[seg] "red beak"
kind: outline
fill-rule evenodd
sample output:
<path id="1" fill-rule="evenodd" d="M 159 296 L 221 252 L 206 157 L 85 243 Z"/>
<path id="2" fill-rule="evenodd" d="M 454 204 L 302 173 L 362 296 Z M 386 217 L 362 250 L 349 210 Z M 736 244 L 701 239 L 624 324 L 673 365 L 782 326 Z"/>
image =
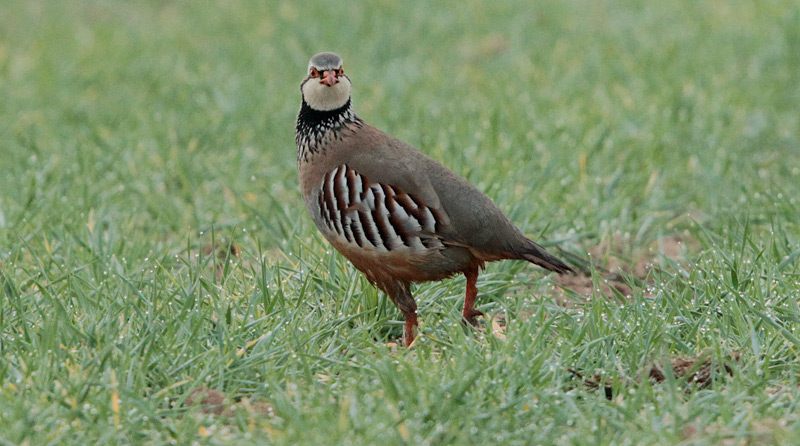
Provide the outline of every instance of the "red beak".
<path id="1" fill-rule="evenodd" d="M 338 83 L 339 81 L 337 76 L 335 70 L 329 70 L 323 72 L 323 76 L 320 82 L 328 86 L 332 86 Z"/>

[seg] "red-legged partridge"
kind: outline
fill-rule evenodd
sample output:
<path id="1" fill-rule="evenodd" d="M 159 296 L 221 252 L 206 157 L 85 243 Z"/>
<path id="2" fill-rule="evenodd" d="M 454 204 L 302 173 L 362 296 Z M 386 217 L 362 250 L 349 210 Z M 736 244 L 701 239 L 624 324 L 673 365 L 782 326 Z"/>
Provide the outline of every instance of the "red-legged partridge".
<path id="1" fill-rule="evenodd" d="M 439 281 L 460 272 L 466 276 L 466 294 L 463 310 L 463 320 L 474 325 L 480 312 L 474 309 L 478 271 L 486 262 L 508 259 L 526 260 L 551 271 L 562 273 L 572 271 L 570 267 L 524 236 L 486 195 L 444 166 L 407 144 L 365 123 L 354 112 L 351 105 L 351 81 L 344 73 L 340 56 L 324 51 L 312 57 L 308 66 L 308 72 L 301 85 L 302 103 L 296 125 L 299 175 L 305 204 L 315 224 L 329 242 L 367 276 L 369 281 L 386 293 L 401 311 L 405 320 L 404 341 L 409 346 L 414 339 L 417 322 L 417 307 L 411 292 L 411 282 Z"/>

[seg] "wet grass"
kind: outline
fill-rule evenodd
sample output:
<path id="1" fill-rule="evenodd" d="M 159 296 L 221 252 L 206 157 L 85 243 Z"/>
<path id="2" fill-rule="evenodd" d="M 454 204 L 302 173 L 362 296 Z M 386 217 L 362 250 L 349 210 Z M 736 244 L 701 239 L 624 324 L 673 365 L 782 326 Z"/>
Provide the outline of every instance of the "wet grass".
<path id="1" fill-rule="evenodd" d="M 800 111 L 800 9 L 795 2 L 547 2 L 542 4 L 461 2 L 457 8 L 426 2 L 381 1 L 363 5 L 279 2 L 5 2 L 0 26 L 0 444 L 796 444 L 800 436 L 798 390 L 800 335 Z M 495 333 L 465 331 L 459 320 L 464 278 L 418 286 L 423 336 L 410 351 L 391 346 L 401 333 L 400 314 L 317 234 L 303 207 L 296 179 L 293 128 L 301 79 L 309 56 L 320 49 L 338 51 L 354 84 L 354 104 L 365 120 L 423 149 L 486 191 L 531 236 L 606 268 L 612 255 L 636 266 L 647 254 L 645 272 L 621 268 L 630 297 L 603 287 L 606 274 L 595 269 L 592 286 L 567 292 L 532 265 L 493 263 L 481 277 L 479 303 Z M 703 356 L 704 385 L 691 382 L 696 373 L 669 368 L 677 359 Z M 677 258 L 659 241 L 677 235 L 688 242 Z M 198 401 L 198 392 L 214 393 L 214 403 Z"/>

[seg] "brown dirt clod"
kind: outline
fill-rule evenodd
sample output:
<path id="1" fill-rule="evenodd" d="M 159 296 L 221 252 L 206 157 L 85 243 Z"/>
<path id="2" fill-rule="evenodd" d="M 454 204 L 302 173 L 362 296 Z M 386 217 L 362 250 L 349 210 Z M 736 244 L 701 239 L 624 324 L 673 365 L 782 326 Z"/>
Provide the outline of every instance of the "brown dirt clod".
<path id="1" fill-rule="evenodd" d="M 230 257 L 234 257 L 239 256 L 241 252 L 241 248 L 236 244 L 226 240 L 224 240 L 213 244 L 209 243 L 202 246 L 201 251 L 204 256 L 208 256 L 214 254 L 220 259 L 226 259 Z"/>
<path id="2" fill-rule="evenodd" d="M 207 413 L 217 415 L 221 415 L 225 412 L 226 408 L 229 404 L 229 402 L 225 393 L 202 386 L 201 387 L 195 388 L 186 399 L 185 404 L 188 407 L 198 405 L 201 413 Z"/>
<path id="3" fill-rule="evenodd" d="M 235 403 L 231 401 L 225 393 L 220 391 L 215 390 L 202 386 L 194 389 L 186 399 L 185 404 L 186 407 L 198 406 L 199 412 L 218 416 L 231 417 L 239 410 L 243 410 L 250 414 L 263 415 L 274 415 L 274 407 L 269 403 L 262 401 L 252 401 L 248 398 L 244 398 L 240 401 Z"/>
<path id="4" fill-rule="evenodd" d="M 555 299 L 558 304 L 567 307 L 572 307 L 587 301 L 581 297 L 589 299 L 597 295 L 603 295 L 611 299 L 619 298 L 619 294 L 628 298 L 633 295 L 633 290 L 625 277 L 631 277 L 635 283 L 647 281 L 650 270 L 659 266 L 659 254 L 677 262 L 684 262 L 687 248 L 695 246 L 696 242 L 687 234 L 678 234 L 660 237 L 645 247 L 641 248 L 626 247 L 624 238 L 620 233 L 615 236 L 602 242 L 588 251 L 588 260 L 573 254 L 567 255 L 578 263 L 579 274 L 558 276 L 555 280 L 562 292 L 556 292 Z M 591 274 L 592 269 L 595 273 L 594 280 Z M 644 289 L 645 295 L 649 295 L 649 291 Z"/>
<path id="5" fill-rule="evenodd" d="M 705 388 L 713 382 L 714 378 L 726 374 L 733 377 L 733 363 L 739 360 L 740 354 L 736 352 L 729 354 L 726 360 L 721 364 L 716 363 L 709 352 L 703 352 L 697 356 L 680 356 L 671 359 L 669 366 L 674 377 L 681 379 L 685 379 L 690 386 L 685 389 L 689 391 L 693 388 Z M 613 382 L 599 375 L 595 375 L 586 378 L 580 373 L 571 368 L 567 370 L 580 379 L 587 388 L 594 389 L 602 388 L 608 400 L 613 398 Z M 661 364 L 650 365 L 647 375 L 651 382 L 658 384 L 666 381 L 667 371 Z M 624 387 L 628 387 L 634 382 L 625 382 Z"/>

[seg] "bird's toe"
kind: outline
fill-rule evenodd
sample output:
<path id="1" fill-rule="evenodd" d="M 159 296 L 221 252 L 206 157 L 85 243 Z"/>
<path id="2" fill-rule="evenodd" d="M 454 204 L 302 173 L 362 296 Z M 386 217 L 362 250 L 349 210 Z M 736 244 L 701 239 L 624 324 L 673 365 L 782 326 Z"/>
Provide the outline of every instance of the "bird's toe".
<path id="1" fill-rule="evenodd" d="M 469 311 L 462 314 L 463 319 L 462 321 L 466 324 L 473 326 L 473 327 L 478 326 L 478 322 L 477 317 L 480 316 L 484 316 L 483 312 L 473 309 Z"/>

